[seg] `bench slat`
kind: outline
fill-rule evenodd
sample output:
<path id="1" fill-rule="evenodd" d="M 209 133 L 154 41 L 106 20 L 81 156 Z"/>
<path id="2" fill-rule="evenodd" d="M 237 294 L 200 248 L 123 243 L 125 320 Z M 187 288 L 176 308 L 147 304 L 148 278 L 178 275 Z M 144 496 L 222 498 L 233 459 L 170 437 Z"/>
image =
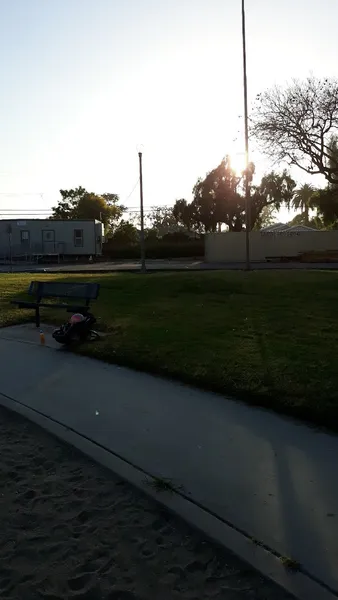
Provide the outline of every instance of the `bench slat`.
<path id="1" fill-rule="evenodd" d="M 41 298 L 46 298 L 50 297 L 57 298 L 79 298 L 87 300 L 95 300 L 98 296 L 100 286 L 96 283 L 78 283 L 58 282 L 50 281 L 52 282 L 32 281 L 28 293 L 31 295 L 35 295 Z"/>
<path id="2" fill-rule="evenodd" d="M 21 308 L 36 308 L 36 306 L 38 306 L 37 302 L 33 302 L 17 300 L 12 300 L 10 303 L 14 305 L 18 305 Z"/>

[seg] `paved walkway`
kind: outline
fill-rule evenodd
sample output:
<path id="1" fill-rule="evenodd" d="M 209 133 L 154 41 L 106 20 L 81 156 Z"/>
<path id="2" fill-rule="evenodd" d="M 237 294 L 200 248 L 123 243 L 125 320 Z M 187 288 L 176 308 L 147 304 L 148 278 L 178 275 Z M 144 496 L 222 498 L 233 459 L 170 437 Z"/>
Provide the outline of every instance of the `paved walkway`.
<path id="1" fill-rule="evenodd" d="M 136 272 L 140 271 L 141 265 L 139 261 L 126 260 L 124 261 L 117 261 L 82 264 L 38 265 L 16 264 L 12 266 L 12 272 L 49 272 L 80 273 L 84 272 L 88 273 L 121 272 Z M 203 271 L 207 270 L 211 271 L 238 270 L 245 270 L 246 266 L 245 263 L 207 263 L 202 260 L 147 260 L 146 265 L 147 271 Z M 252 270 L 338 270 L 338 263 L 282 263 L 252 262 Z M 10 272 L 10 265 L 6 264 L 0 264 L 0 272 Z"/>
<path id="2" fill-rule="evenodd" d="M 1 363 L 0 392 L 43 412 L 102 444 L 153 475 L 170 478 L 182 485 L 189 496 L 206 508 L 281 554 L 299 561 L 305 570 L 338 593 L 338 480 L 337 476 L 338 438 L 309 428 L 271 413 L 220 397 L 125 369 L 108 365 L 66 352 L 19 341 L 23 339 L 37 341 L 38 333 L 23 327 L 0 330 L 0 359 Z"/>

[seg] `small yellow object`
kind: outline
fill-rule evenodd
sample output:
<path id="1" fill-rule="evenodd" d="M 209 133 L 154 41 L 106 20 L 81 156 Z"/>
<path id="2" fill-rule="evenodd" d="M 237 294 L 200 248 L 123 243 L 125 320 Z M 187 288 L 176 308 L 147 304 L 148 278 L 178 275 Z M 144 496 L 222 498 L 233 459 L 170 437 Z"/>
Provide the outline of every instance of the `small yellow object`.
<path id="1" fill-rule="evenodd" d="M 45 345 L 45 336 L 42 330 L 40 330 L 40 341 L 41 345 Z"/>

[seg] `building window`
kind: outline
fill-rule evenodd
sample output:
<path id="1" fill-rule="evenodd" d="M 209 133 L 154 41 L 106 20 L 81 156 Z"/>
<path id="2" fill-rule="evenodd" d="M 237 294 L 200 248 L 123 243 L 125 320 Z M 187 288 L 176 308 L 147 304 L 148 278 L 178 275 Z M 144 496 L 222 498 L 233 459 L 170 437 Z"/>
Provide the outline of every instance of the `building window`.
<path id="1" fill-rule="evenodd" d="M 75 229 L 74 232 L 74 246 L 77 247 L 83 247 L 83 230 L 81 229 Z"/>
<path id="2" fill-rule="evenodd" d="M 30 232 L 27 230 L 21 230 L 20 233 L 21 239 L 21 243 L 25 245 L 29 245 L 30 239 Z"/>

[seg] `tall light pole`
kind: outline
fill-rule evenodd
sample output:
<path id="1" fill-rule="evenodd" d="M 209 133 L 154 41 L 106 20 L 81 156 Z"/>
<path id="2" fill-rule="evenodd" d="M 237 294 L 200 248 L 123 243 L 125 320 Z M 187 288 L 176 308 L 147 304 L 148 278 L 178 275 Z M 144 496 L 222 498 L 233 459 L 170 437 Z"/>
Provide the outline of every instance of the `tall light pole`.
<path id="1" fill-rule="evenodd" d="M 13 270 L 13 266 L 12 247 L 12 226 L 10 223 L 7 228 L 8 237 L 9 245 L 9 251 L 10 269 L 11 274 Z"/>
<path id="2" fill-rule="evenodd" d="M 242 33 L 243 55 L 243 80 L 244 102 L 244 113 L 245 135 L 245 202 L 246 224 L 245 238 L 246 250 L 246 269 L 250 271 L 250 235 L 251 221 L 250 208 L 251 210 L 250 201 L 250 186 L 249 163 L 249 141 L 248 118 L 248 102 L 247 79 L 246 41 L 246 31 L 245 8 L 245 0 L 242 0 Z"/>
<path id="3" fill-rule="evenodd" d="M 143 179 L 142 156 L 142 151 L 138 151 L 139 161 L 139 170 L 140 192 L 140 238 L 141 260 L 141 273 L 146 273 L 145 250 L 144 222 L 144 216 L 143 193 Z"/>

